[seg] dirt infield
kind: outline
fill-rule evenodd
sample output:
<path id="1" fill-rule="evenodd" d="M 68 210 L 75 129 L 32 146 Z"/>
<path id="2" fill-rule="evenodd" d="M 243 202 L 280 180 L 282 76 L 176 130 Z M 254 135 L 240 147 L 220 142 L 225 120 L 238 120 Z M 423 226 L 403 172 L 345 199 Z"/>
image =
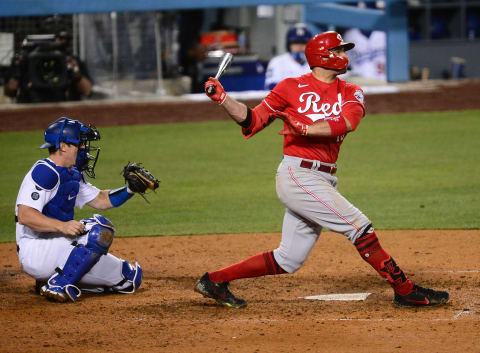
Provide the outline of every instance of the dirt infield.
<path id="1" fill-rule="evenodd" d="M 0 329 L 2 333 L 1 352 L 240 352 L 369 352 L 479 352 L 480 312 L 480 273 L 478 261 L 480 231 L 382 231 L 378 237 L 413 280 L 423 285 L 449 290 L 451 297 L 450 304 L 438 308 L 398 309 L 392 305 L 392 290 L 359 256 L 352 245 L 339 234 L 323 233 L 305 265 L 295 274 L 234 281 L 231 286 L 235 294 L 250 301 L 244 309 L 231 309 L 219 306 L 193 291 L 194 283 L 205 271 L 228 265 L 251 255 L 277 247 L 281 234 L 223 235 L 115 239 L 110 252 L 131 261 L 138 260 L 144 268 L 144 281 L 140 290 L 132 295 L 83 295 L 78 303 L 52 303 L 34 293 L 34 281 L 22 272 L 17 259 L 14 243 L 0 244 L 0 299 L 2 310 Z M 311 301 L 299 298 L 309 295 L 372 292 L 365 302 Z"/>

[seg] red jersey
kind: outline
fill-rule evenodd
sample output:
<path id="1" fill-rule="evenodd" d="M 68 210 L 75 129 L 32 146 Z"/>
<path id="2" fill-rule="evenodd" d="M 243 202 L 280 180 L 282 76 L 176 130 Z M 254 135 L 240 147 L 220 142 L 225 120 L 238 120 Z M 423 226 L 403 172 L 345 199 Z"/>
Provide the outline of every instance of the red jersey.
<path id="1" fill-rule="evenodd" d="M 302 123 L 310 125 L 320 120 L 338 119 L 342 116 L 347 117 L 354 131 L 364 114 L 363 91 L 359 86 L 348 83 L 338 77 L 333 83 L 326 83 L 318 80 L 310 73 L 294 78 L 288 78 L 282 81 L 277 85 L 254 111 L 259 111 L 258 117 L 254 114 L 251 126 L 247 129 L 243 129 L 243 133 L 247 139 L 264 128 L 274 120 L 266 120 L 264 116 L 277 111 L 283 111 Z M 339 150 L 345 136 L 318 138 L 314 138 L 302 136 L 284 135 L 284 154 L 308 159 L 317 160 L 328 163 L 336 163 L 338 156 Z"/>

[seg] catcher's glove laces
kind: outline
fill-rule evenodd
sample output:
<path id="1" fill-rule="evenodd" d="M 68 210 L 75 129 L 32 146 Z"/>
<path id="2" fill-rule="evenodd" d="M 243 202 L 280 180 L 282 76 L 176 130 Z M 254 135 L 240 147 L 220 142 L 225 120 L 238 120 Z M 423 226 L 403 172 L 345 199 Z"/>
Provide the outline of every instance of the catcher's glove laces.
<path id="1" fill-rule="evenodd" d="M 155 191 L 159 186 L 159 180 L 153 176 L 150 172 L 141 166 L 141 163 L 129 162 L 124 168 L 122 173 L 126 183 L 128 187 L 131 191 L 139 194 L 144 198 L 147 203 L 150 203 L 145 196 L 145 192 L 149 189 Z"/>

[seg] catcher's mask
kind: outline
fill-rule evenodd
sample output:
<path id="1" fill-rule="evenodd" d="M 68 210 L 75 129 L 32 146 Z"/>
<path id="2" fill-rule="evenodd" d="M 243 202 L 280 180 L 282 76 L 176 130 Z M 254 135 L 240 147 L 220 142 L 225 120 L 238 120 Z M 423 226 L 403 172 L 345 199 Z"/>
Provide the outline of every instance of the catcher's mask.
<path id="1" fill-rule="evenodd" d="M 344 42 L 340 34 L 333 31 L 330 31 L 318 34 L 309 40 L 305 48 L 305 52 L 310 68 L 316 67 L 317 66 L 329 69 L 338 70 L 344 70 L 348 65 L 348 58 L 339 56 L 334 53 L 331 50 L 343 47 L 345 51 L 353 49 L 355 45 L 354 43 L 350 43 Z"/>
<path id="2" fill-rule="evenodd" d="M 40 146 L 40 149 L 54 147 L 58 149 L 61 142 L 78 146 L 78 151 L 75 165 L 80 172 L 85 172 L 90 178 L 95 178 L 94 169 L 99 156 L 100 148 L 96 146 L 91 146 L 91 142 L 94 141 L 100 140 L 100 135 L 95 126 L 91 125 L 86 126 L 82 122 L 64 117 L 60 117 L 54 122 L 49 125 L 45 131 L 44 135 L 45 143 Z"/>

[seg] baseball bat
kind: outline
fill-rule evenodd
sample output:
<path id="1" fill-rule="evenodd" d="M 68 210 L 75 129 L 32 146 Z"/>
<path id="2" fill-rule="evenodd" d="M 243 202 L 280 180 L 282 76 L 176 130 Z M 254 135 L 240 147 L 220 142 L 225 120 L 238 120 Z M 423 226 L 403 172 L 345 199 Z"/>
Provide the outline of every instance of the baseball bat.
<path id="1" fill-rule="evenodd" d="M 218 79 L 226 72 L 230 65 L 233 60 L 233 55 L 230 53 L 225 53 L 218 67 L 217 74 L 216 72 L 215 78 Z M 206 90 L 208 95 L 210 96 L 214 94 L 215 94 L 215 88 L 212 84 L 212 86 L 208 86 Z"/>

